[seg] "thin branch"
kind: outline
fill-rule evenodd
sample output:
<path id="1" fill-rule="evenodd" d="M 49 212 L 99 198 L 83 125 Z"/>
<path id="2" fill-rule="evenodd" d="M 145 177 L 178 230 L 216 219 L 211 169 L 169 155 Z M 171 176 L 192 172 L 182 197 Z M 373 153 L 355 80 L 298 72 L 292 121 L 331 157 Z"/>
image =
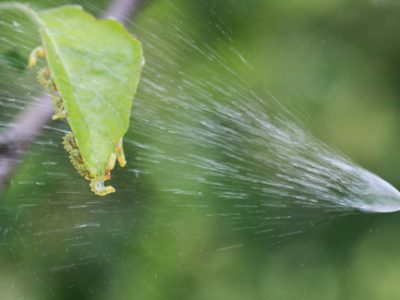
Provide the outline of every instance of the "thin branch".
<path id="1" fill-rule="evenodd" d="M 43 96 L 38 100 L 28 105 L 15 119 L 6 130 L 0 133 L 0 193 L 4 191 L 5 187 L 26 151 L 33 142 L 41 133 L 43 128 L 51 119 L 53 112 L 52 102 L 49 96 Z M 103 15 L 103 17 L 113 17 L 123 23 L 130 19 L 141 0 L 113 0 L 108 8 Z"/>
<path id="2" fill-rule="evenodd" d="M 113 1 L 109 7 L 105 12 L 102 17 L 113 17 L 123 23 L 126 23 L 134 13 L 141 2 L 142 1 L 134 0 L 121 0 L 117 1 Z"/>

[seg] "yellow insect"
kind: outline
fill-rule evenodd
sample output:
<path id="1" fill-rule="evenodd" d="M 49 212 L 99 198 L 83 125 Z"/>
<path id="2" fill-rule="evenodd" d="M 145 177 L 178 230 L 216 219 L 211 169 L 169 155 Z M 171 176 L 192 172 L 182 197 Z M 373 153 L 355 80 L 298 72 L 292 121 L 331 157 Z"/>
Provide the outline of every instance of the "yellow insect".
<path id="1" fill-rule="evenodd" d="M 63 141 L 63 145 L 68 154 L 72 164 L 81 176 L 90 181 L 91 190 L 97 195 L 102 196 L 115 192 L 115 188 L 111 186 L 105 186 L 104 182 L 111 179 L 111 171 L 114 169 L 117 159 L 120 166 L 123 167 L 126 165 L 126 161 L 122 145 L 122 139 L 116 144 L 115 152 L 111 154 L 103 176 L 95 176 L 89 172 L 85 165 L 83 158 L 79 150 L 78 144 L 72 132 L 65 134 Z M 52 118 L 53 120 L 69 118 L 62 98 L 58 91 L 56 84 L 52 78 L 50 69 L 46 66 L 38 71 L 37 76 L 37 80 L 48 92 L 51 96 L 55 112 Z M 30 53 L 28 67 L 33 69 L 37 64 L 39 59 L 45 59 L 46 55 L 45 50 L 41 47 L 37 47 Z"/>

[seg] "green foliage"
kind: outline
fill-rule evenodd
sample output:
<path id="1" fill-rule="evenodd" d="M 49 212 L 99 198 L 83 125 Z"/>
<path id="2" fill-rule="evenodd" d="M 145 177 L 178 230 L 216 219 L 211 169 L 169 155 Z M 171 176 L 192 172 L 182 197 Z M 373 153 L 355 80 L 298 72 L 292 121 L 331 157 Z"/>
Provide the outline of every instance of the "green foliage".
<path id="1" fill-rule="evenodd" d="M 23 71 L 26 69 L 26 65 L 25 58 L 15 49 L 10 49 L 3 54 L 2 52 L 0 55 L 0 60 L 3 60 L 5 64 L 6 64 L 11 68 L 18 71 Z"/>
<path id="2" fill-rule="evenodd" d="M 58 99 L 54 102 L 64 110 L 75 138 L 78 152 L 75 156 L 70 153 L 70 157 L 79 157 L 83 162 L 87 179 L 92 181 L 92 189 L 96 192 L 104 193 L 103 181 L 109 179 L 109 172 L 113 167 L 113 160 L 122 150 L 118 152 L 117 147 L 128 129 L 133 98 L 135 94 L 139 80 L 142 66 L 144 62 L 140 42 L 131 36 L 129 32 L 120 23 L 113 19 L 99 20 L 82 10 L 81 6 L 66 6 L 37 13 L 27 6 L 19 4 L 5 3 L 0 8 L 17 9 L 27 13 L 38 26 L 44 50 L 41 55 L 35 48 L 30 64 L 36 65 L 36 58 L 46 55 L 50 76 L 49 83 L 40 75 L 39 80 L 45 87 L 54 86 L 54 93 L 63 100 L 61 105 Z M 100 183 L 100 192 L 96 186 Z"/>
<path id="3" fill-rule="evenodd" d="M 227 144 L 206 153 L 209 149 L 181 146 L 182 138 L 157 128 L 158 124 L 197 122 L 196 109 L 189 109 L 171 116 L 166 99 L 186 96 L 189 92 L 178 89 L 183 79 L 192 84 L 191 95 L 208 95 L 204 80 L 217 84 L 216 78 L 231 86 L 236 86 L 238 81 L 227 81 L 216 62 L 187 48 L 190 41 L 217 51 L 219 56 L 236 63 L 235 70 L 242 66 L 230 49 L 234 45 L 254 68 L 249 72 L 244 66 L 239 73 L 255 92 L 264 96 L 269 91 L 292 108 L 299 103 L 307 108 L 306 125 L 329 144 L 337 147 L 398 186 L 400 103 L 399 75 L 400 31 L 400 7 L 396 1 L 308 1 L 226 0 L 204 1 L 170 0 L 152 1 L 137 15 L 131 28 L 142 42 L 150 67 L 143 69 L 149 84 L 140 84 L 131 124 L 125 139 L 127 155 L 130 159 L 128 171 L 116 172 L 112 178 L 118 182 L 119 192 L 110 196 L 111 201 L 100 201 L 86 192 L 87 186 L 68 164 L 59 141 L 62 122 L 54 123 L 57 130 L 49 129 L 33 146 L 14 177 L 0 207 L 2 242 L 0 249 L 0 292 L 2 299 L 170 299 L 206 299 L 210 300 L 255 299 L 287 300 L 298 299 L 400 299 L 400 290 L 396 284 L 400 275 L 398 228 L 400 221 L 399 215 L 355 215 L 337 218 L 314 224 L 314 229 L 285 239 L 261 233 L 252 234 L 254 221 L 264 225 L 266 231 L 281 225 L 288 233 L 292 229 L 305 230 L 302 219 L 269 220 L 269 206 L 258 215 L 246 213 L 246 206 L 234 210 L 227 206 L 221 212 L 234 217 L 229 221 L 214 207 L 225 203 L 214 203 L 209 186 L 195 186 L 194 177 L 185 177 L 191 165 L 161 158 L 186 152 L 204 157 L 219 157 Z M 0 103 L 0 121 L 6 124 L 10 110 L 5 100 L 12 95 L 21 95 L 16 99 L 27 100 L 26 94 L 36 95 L 28 76 L 3 68 L 0 77 L 1 92 L 10 91 Z M 94 13 L 102 11 L 98 0 L 34 0 L 39 7 L 79 2 Z M 169 182 L 174 180 L 189 191 L 198 191 L 199 196 L 166 192 Z M 13 44 L 18 33 L 12 28 L 0 27 L 1 35 L 9 43 L 0 43 L 0 49 Z M 25 37 L 23 41 L 27 51 L 39 44 Z M 159 98 L 147 90 L 166 89 Z M 199 138 L 188 134 L 188 143 Z M 206 76 L 203 70 L 209 70 L 215 77 Z M 154 157 L 154 147 L 162 154 Z M 237 186 L 241 181 L 232 181 L 231 186 Z M 225 41 L 225 32 L 233 41 Z M 17 48 L 25 58 L 28 53 Z M 210 20 L 218 22 L 220 30 Z"/>
<path id="4" fill-rule="evenodd" d="M 47 56 L 47 61 L 68 113 L 68 121 L 74 134 L 86 166 L 92 174 L 102 175 L 105 169 L 111 154 L 115 151 L 115 146 L 128 129 L 132 102 L 139 79 L 143 61 L 140 43 L 129 34 L 120 23 L 114 20 L 97 20 L 77 6 L 69 6 L 46 11 L 40 14 L 43 24 L 40 30 Z"/>

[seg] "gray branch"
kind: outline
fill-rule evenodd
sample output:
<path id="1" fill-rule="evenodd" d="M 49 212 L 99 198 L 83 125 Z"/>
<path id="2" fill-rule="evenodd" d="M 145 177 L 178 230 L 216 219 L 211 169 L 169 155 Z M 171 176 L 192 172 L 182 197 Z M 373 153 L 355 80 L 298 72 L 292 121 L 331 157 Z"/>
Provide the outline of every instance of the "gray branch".
<path id="1" fill-rule="evenodd" d="M 0 193 L 4 191 L 5 187 L 22 158 L 25 153 L 33 142 L 41 133 L 43 128 L 51 119 L 53 112 L 52 102 L 49 96 L 44 96 L 28 105 L 15 119 L 6 130 L 0 133 Z M 140 0 L 113 0 L 108 8 L 103 15 L 103 17 L 113 17 L 125 24 L 130 18 L 139 4 Z"/>

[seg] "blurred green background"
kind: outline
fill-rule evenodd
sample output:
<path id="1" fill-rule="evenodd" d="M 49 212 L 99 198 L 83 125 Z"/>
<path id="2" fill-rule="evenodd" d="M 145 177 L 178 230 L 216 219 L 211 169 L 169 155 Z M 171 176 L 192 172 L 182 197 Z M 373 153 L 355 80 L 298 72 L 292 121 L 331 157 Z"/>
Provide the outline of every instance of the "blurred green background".
<path id="1" fill-rule="evenodd" d="M 140 87 L 135 102 L 131 127 L 125 142 L 129 166 L 127 170 L 116 170 L 113 180 L 119 192 L 105 199 L 94 196 L 89 192 L 86 182 L 78 176 L 71 166 L 60 142 L 66 125 L 51 123 L 25 157 L 1 199 L 0 214 L 0 299 L 328 299 L 400 299 L 400 243 L 397 239 L 400 223 L 399 214 L 355 214 L 331 215 L 321 210 L 315 222 L 302 215 L 289 221 L 266 222 L 265 227 L 278 227 L 281 233 L 301 232 L 294 235 L 255 235 L 251 233 L 252 222 L 262 222 L 268 214 L 250 219 L 247 231 L 234 231 L 235 221 L 227 222 L 211 215 L 222 210 L 229 213 L 229 208 L 221 208 L 206 196 L 211 192 L 185 177 L 191 171 L 166 159 L 157 164 L 150 163 L 155 149 L 166 156 L 184 151 L 202 155 L 202 150 L 188 144 L 187 148 L 162 141 L 169 139 L 168 128 L 163 132 L 150 129 L 152 123 L 173 118 L 162 111 L 162 103 L 145 90 L 152 85 L 147 82 Z M 137 12 L 129 28 L 143 43 L 147 63 L 144 78 L 154 83 L 153 89 L 163 87 L 163 94 L 179 95 L 179 83 L 184 73 L 195 86 L 207 80 L 199 70 L 222 75 L 221 65 L 207 59 L 208 48 L 229 62 L 229 67 L 240 73 L 249 88 L 265 98 L 270 92 L 298 116 L 302 126 L 322 141 L 344 153 L 366 168 L 378 174 L 400 188 L 397 169 L 400 159 L 398 132 L 400 125 L 400 4 L 393 0 L 350 1 L 204 0 L 149 0 Z M 18 15 L 0 14 L 0 120 L 2 129 L 30 101 L 41 92 L 32 73 L 23 67 L 29 50 L 40 43 L 33 27 Z M 52 7 L 62 4 L 77 3 L 99 16 L 109 1 L 72 1 L 40 0 L 29 2 L 39 7 Z M 168 193 L 170 178 L 204 196 Z M 196 55 L 187 44 L 198 45 L 202 52 Z M 239 209 L 230 213 L 247 214 Z"/>

